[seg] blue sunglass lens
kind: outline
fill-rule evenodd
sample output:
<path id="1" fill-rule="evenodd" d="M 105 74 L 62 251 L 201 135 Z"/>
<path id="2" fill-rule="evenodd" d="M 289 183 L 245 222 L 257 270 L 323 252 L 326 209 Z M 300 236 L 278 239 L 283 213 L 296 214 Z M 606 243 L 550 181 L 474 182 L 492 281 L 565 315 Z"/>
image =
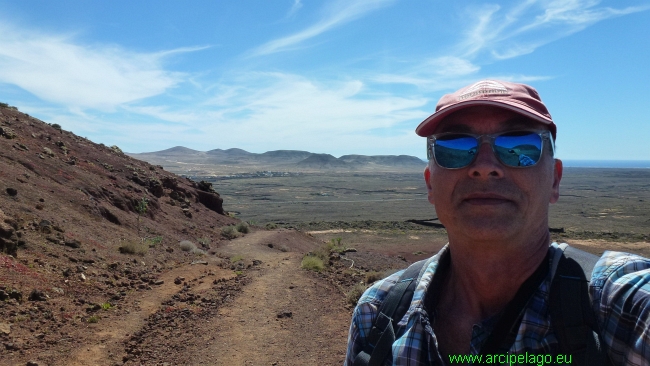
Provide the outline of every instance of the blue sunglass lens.
<path id="1" fill-rule="evenodd" d="M 461 168 L 470 164 L 477 152 L 478 142 L 475 137 L 464 135 L 448 135 L 436 140 L 434 148 L 435 158 L 439 165 L 446 168 Z"/>
<path id="2" fill-rule="evenodd" d="M 493 149 L 500 161 L 507 166 L 516 167 L 525 167 L 535 165 L 539 160 L 541 156 L 542 146 L 542 138 L 536 133 L 523 131 L 508 133 L 495 137 Z M 467 167 L 472 162 L 477 152 L 479 142 L 474 136 L 461 134 L 451 134 L 437 138 L 433 147 L 433 151 L 437 162 L 440 166 L 451 169 Z"/>
<path id="3" fill-rule="evenodd" d="M 542 146 L 542 140 L 539 134 L 527 132 L 516 132 L 498 136 L 495 140 L 494 145 L 494 151 L 503 164 L 513 167 L 525 167 L 535 165 L 539 160 L 541 156 Z"/>

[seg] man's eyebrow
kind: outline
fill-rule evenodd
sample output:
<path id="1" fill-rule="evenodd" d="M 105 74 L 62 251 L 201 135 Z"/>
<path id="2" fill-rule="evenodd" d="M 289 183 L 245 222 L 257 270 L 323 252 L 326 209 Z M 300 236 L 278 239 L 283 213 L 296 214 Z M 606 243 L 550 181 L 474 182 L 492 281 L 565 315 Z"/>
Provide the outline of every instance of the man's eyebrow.
<path id="1" fill-rule="evenodd" d="M 524 128 L 529 127 L 535 123 L 534 121 L 529 118 L 522 116 L 518 116 L 503 122 L 502 125 L 507 128 L 509 129 L 514 128 Z"/>
<path id="2" fill-rule="evenodd" d="M 446 133 L 450 132 L 461 133 L 471 133 L 473 132 L 470 126 L 463 124 L 450 124 L 452 125 L 443 126 L 439 132 L 440 133 Z"/>

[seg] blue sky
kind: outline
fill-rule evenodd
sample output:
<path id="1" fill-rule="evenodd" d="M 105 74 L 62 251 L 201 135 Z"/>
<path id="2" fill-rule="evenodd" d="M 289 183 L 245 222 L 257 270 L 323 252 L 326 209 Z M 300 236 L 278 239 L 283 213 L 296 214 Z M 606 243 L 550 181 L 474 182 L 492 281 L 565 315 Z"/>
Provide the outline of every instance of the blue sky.
<path id="1" fill-rule="evenodd" d="M 334 154 L 406 154 L 425 158 L 425 141 L 413 133 L 416 126 L 433 111 L 440 96 L 481 79 L 492 78 L 528 83 L 537 88 L 558 126 L 558 156 L 565 159 L 650 160 L 650 1 L 544 0 L 492 1 L 358 0 L 330 1 L 290 0 L 190 1 L 0 1 L 0 101 L 14 105 L 22 111 L 97 142 L 118 146 L 129 152 L 157 151 L 179 145 L 199 150 L 238 148 L 260 153 L 271 150 L 292 149 Z"/>

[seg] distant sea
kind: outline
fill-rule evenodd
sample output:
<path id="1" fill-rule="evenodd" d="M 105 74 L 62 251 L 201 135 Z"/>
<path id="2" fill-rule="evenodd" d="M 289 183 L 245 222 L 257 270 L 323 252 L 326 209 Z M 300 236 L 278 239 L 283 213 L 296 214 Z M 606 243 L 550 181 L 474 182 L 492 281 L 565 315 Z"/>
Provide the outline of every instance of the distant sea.
<path id="1" fill-rule="evenodd" d="M 564 167 L 573 167 L 596 168 L 631 168 L 650 169 L 650 160 L 567 160 L 561 159 Z"/>

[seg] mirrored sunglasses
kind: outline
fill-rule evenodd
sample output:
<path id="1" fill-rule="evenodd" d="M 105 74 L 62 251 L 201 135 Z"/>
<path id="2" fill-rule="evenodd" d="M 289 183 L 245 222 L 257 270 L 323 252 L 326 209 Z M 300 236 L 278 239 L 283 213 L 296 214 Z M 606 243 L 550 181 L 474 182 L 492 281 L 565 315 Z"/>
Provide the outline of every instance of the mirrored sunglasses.
<path id="1" fill-rule="evenodd" d="M 429 159 L 433 158 L 440 167 L 448 169 L 458 169 L 466 167 L 473 163 L 476 158 L 482 139 L 488 139 L 494 153 L 500 162 L 506 166 L 518 168 L 531 167 L 537 164 L 541 158 L 544 144 L 544 140 L 549 140 L 553 155 L 555 150 L 553 140 L 549 131 L 538 132 L 534 131 L 510 131 L 502 133 L 487 135 L 479 135 L 463 133 L 444 133 L 432 135 L 427 138 L 427 155 Z"/>

